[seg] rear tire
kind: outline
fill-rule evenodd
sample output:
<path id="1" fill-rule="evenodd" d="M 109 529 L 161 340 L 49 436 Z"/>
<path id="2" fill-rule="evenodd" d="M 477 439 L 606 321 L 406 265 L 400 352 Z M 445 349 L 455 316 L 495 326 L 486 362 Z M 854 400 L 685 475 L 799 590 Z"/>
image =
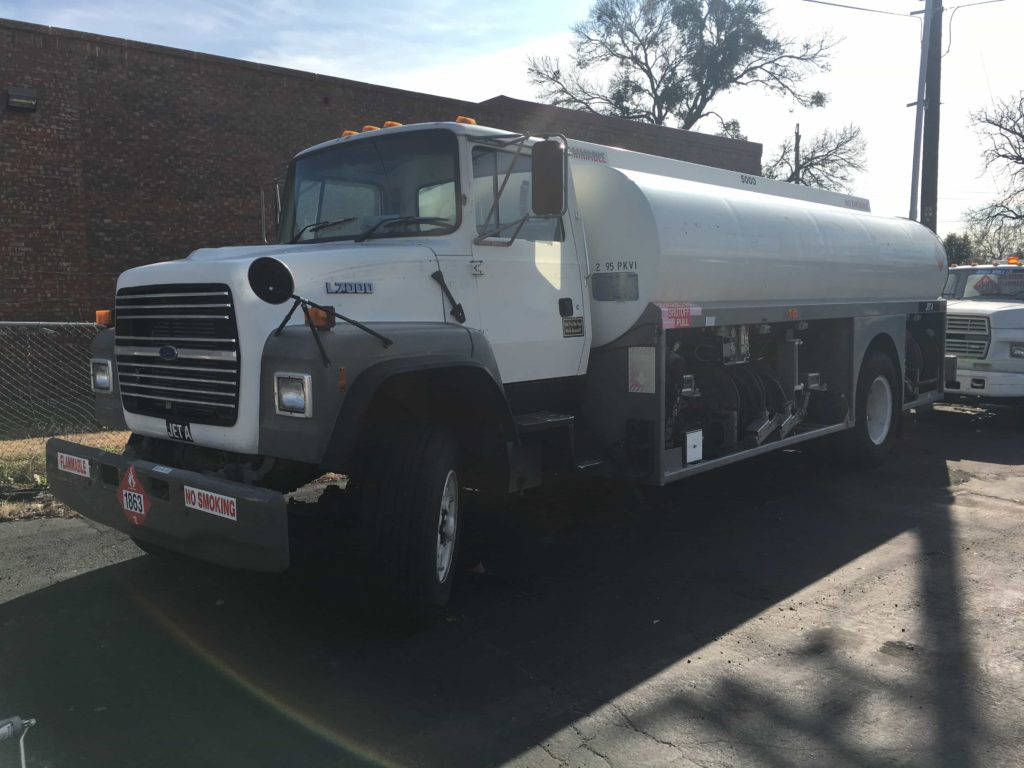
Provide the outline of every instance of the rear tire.
<path id="1" fill-rule="evenodd" d="M 889 454 L 900 414 L 899 399 L 899 382 L 894 365 L 888 356 L 873 349 L 865 355 L 858 380 L 855 408 L 855 426 L 846 432 L 846 452 L 850 460 L 859 467 L 878 467 Z"/>
<path id="2" fill-rule="evenodd" d="M 369 451 L 358 493 L 358 538 L 360 567 L 371 609 L 382 612 L 387 620 L 421 625 L 434 619 L 448 603 L 454 578 L 461 525 L 460 455 L 455 441 L 445 430 L 428 427 L 405 432 Z"/>

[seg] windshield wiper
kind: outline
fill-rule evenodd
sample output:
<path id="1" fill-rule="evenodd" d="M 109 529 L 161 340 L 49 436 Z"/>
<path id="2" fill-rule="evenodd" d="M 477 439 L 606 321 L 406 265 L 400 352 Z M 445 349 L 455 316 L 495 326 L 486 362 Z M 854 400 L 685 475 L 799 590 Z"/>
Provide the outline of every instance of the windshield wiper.
<path id="1" fill-rule="evenodd" d="M 448 219 L 439 217 L 403 216 L 394 216 L 396 217 L 387 218 L 377 222 L 364 232 L 354 238 L 354 242 L 362 242 L 374 235 L 382 226 L 404 223 L 423 223 L 449 226 L 451 223 Z"/>
<path id="2" fill-rule="evenodd" d="M 306 225 L 302 228 L 296 234 L 291 242 L 296 244 L 305 232 L 316 232 L 327 227 L 340 225 L 354 221 L 358 217 L 350 217 L 337 220 L 314 222 Z"/>

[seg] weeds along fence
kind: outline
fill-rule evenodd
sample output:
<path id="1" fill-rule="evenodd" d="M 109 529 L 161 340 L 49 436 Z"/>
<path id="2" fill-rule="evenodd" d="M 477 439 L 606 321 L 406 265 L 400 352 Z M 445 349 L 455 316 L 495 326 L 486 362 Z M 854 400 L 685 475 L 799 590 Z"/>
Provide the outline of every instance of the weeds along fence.
<path id="1" fill-rule="evenodd" d="M 90 323 L 0 322 L 0 439 L 36 437 L 98 429 L 93 412 L 93 397 L 90 386 L 90 345 L 102 327 Z"/>

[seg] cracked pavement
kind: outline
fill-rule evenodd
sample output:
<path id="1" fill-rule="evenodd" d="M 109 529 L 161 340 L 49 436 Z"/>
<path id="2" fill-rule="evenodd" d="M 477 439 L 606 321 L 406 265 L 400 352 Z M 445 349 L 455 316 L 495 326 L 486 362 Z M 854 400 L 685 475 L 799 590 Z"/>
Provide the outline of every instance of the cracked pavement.
<path id="1" fill-rule="evenodd" d="M 576 767 L 903 766 L 973 767 L 1024 765 L 1024 653 L 1021 648 L 1024 591 L 1024 439 L 1007 411 L 942 407 L 929 417 L 908 417 L 896 456 L 879 471 L 840 470 L 822 445 L 764 457 L 698 477 L 646 498 L 613 486 L 580 486 L 526 498 L 512 514 L 479 518 L 463 540 L 462 571 L 449 616 L 425 632 L 404 636 L 368 625 L 354 611 L 352 583 L 326 578 L 320 564 L 280 577 L 257 576 L 141 556 L 120 536 L 76 520 L 42 520 L 0 524 L 0 715 L 34 716 L 40 721 L 26 742 L 30 766 L 328 765 Z M 16 754 L 0 744 L 0 767 L 12 765 Z"/>

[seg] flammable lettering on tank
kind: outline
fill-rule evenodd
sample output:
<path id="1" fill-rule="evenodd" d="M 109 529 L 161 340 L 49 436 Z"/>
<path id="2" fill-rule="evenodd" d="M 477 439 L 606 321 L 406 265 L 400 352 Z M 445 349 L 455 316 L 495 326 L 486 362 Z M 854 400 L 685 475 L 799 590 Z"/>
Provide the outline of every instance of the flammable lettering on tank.
<path id="1" fill-rule="evenodd" d="M 574 159 L 585 160 L 602 164 L 607 164 L 607 156 L 605 152 L 578 147 L 569 145 L 569 155 Z"/>
<path id="2" fill-rule="evenodd" d="M 662 319 L 662 326 L 666 329 L 672 329 L 689 328 L 693 326 L 693 318 L 702 316 L 702 310 L 700 306 L 687 303 L 657 303 L 661 311 Z"/>
<path id="3" fill-rule="evenodd" d="M 570 317 L 562 318 L 562 323 L 563 337 L 580 337 L 584 336 L 584 318 L 581 316 L 577 317 Z"/>

